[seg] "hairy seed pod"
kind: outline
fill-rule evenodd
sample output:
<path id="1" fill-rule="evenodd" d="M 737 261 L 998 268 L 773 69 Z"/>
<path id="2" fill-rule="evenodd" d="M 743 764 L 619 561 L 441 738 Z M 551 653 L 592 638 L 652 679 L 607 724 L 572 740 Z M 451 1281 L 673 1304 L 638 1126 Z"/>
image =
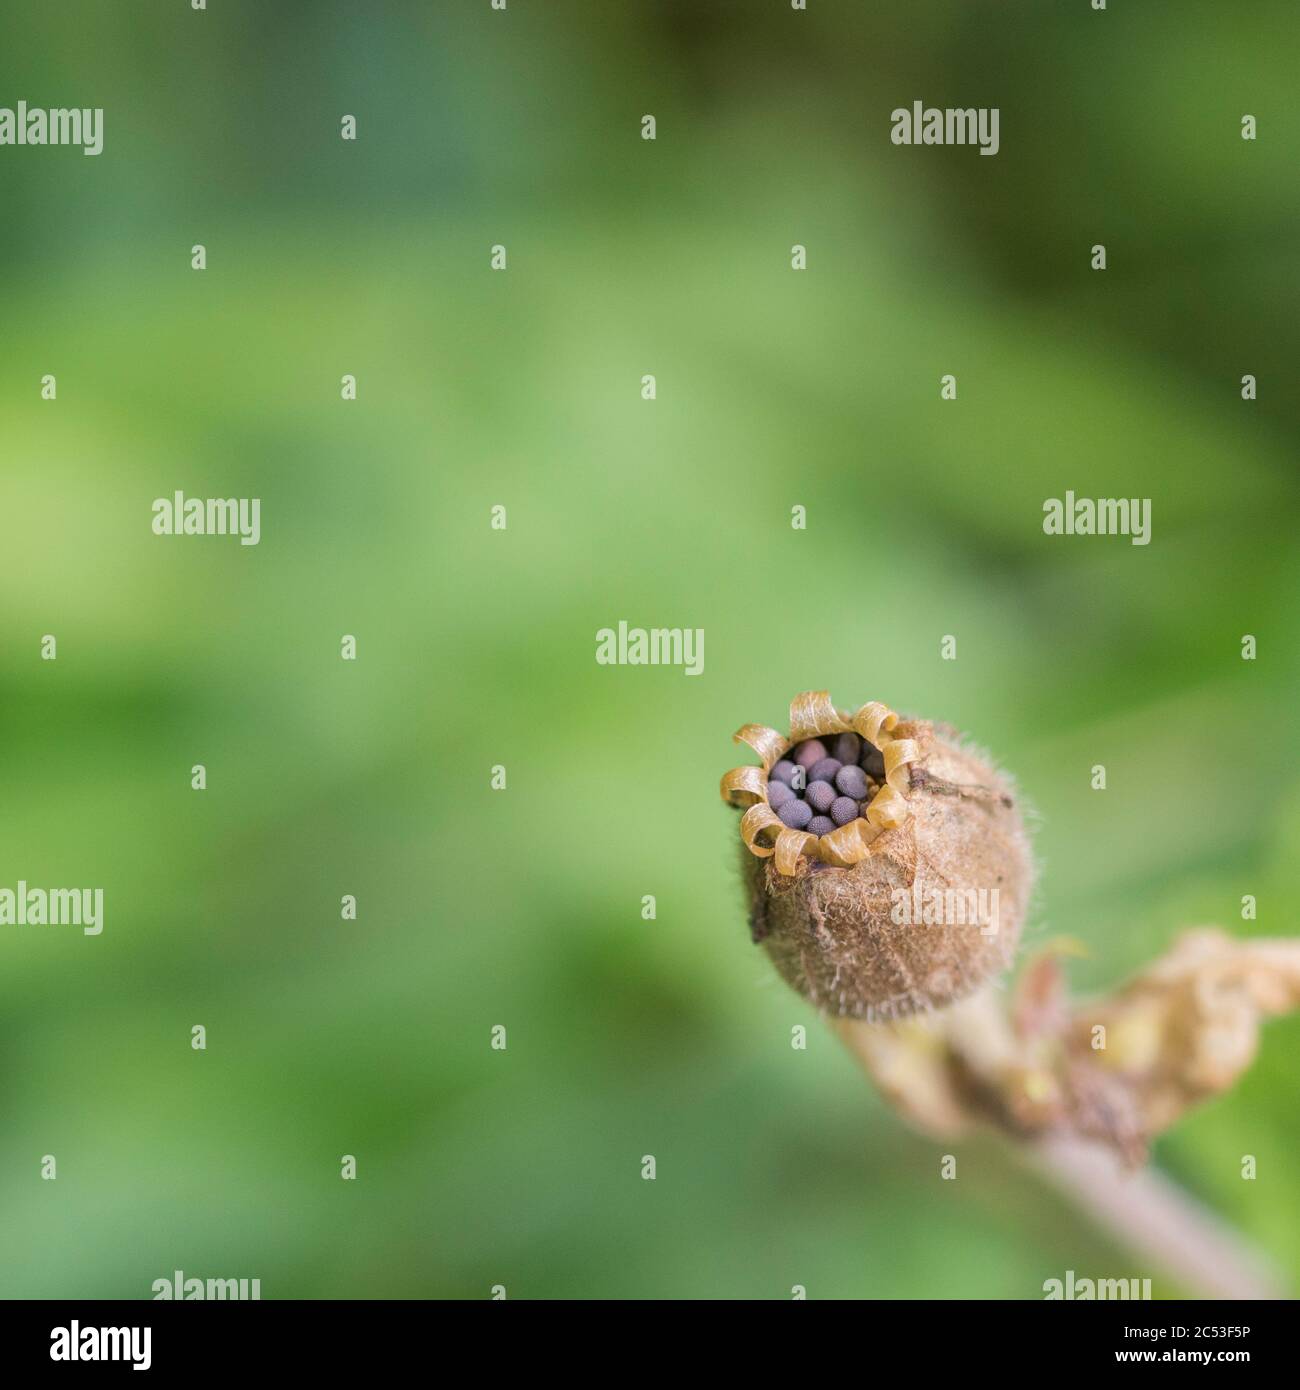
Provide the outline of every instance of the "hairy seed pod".
<path id="1" fill-rule="evenodd" d="M 947 726 L 900 717 L 875 701 L 849 714 L 834 707 L 827 692 L 806 692 L 792 701 L 789 737 L 764 726 L 746 725 L 734 737 L 758 752 L 763 765 L 735 768 L 721 779 L 723 799 L 746 810 L 739 823 L 751 928 L 784 979 L 816 1006 L 831 1015 L 885 1021 L 944 1006 L 974 991 L 1010 963 L 1021 931 L 1032 885 L 1032 862 L 1026 833 L 1010 782 Z M 776 813 L 767 800 L 768 770 L 793 746 L 848 733 L 856 733 L 879 756 L 880 785 L 870 789 L 857 817 L 820 836 Z"/>

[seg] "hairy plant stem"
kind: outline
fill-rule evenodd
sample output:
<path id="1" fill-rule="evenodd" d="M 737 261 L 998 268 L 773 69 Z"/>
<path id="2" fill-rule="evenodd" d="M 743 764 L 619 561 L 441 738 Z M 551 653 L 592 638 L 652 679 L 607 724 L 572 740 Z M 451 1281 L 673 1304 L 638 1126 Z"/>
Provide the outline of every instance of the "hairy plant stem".
<path id="1" fill-rule="evenodd" d="M 1153 1166 L 1127 1172 L 1115 1154 L 1104 1146 L 1068 1138 L 1051 1138 L 1023 1147 L 1019 1156 L 1110 1236 L 1130 1249 L 1145 1265 L 1162 1272 L 1193 1296 L 1218 1299 L 1281 1299 L 1284 1295 L 1278 1270 L 1242 1234 Z"/>

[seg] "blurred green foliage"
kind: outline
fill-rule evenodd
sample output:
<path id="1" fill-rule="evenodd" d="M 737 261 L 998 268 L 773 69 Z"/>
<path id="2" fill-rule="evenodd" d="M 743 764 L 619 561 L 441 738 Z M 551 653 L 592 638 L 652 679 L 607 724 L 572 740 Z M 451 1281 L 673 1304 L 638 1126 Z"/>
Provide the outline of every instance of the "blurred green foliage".
<path id="1" fill-rule="evenodd" d="M 961 1145 L 959 1182 L 937 1182 L 939 1150 L 905 1129 L 747 940 L 733 820 L 715 794 L 741 722 L 782 722 L 790 695 L 813 686 L 952 721 L 1010 764 L 1040 819 L 1041 889 L 1030 938 L 1069 933 L 1088 943 L 1080 987 L 1114 982 L 1195 922 L 1266 934 L 1293 933 L 1300 845 L 1297 562 L 1296 60 L 1293 5 L 908 4 L 632 3 L 249 4 L 69 4 L 7 10 L 0 102 L 105 107 L 106 151 L 0 149 L 1 344 L 0 881 L 105 887 L 106 930 L 0 929 L 0 1223 L 6 1296 L 141 1296 L 170 1271 L 261 1278 L 264 1296 L 635 1296 L 1031 1297 L 1050 1276 L 1148 1274 L 982 1143 Z M 1300 1262 L 1300 1022 L 1270 1026 L 1257 1068 L 1161 1144 L 1160 1160 L 1294 1272 Z M 153 537 L 149 503 L 173 493 L 263 498 L 262 545 Z M 889 110 L 913 101 L 1001 107 L 1002 152 L 892 147 Z M 1044 537 L 1041 505 L 1065 492 L 1152 498 L 1154 543 Z M 706 629 L 706 674 L 595 665 L 595 629 L 616 622 Z M 360 661 L 339 661 L 340 635 L 358 635 Z"/>

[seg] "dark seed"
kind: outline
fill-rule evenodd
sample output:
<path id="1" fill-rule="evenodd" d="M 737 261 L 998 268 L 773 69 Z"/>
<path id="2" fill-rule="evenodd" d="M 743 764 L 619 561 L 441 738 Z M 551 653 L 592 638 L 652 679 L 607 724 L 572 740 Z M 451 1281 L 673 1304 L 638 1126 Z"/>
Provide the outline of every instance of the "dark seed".
<path id="1" fill-rule="evenodd" d="M 768 781 L 768 800 L 773 809 L 778 809 L 781 805 L 795 797 L 795 793 L 784 782 L 776 781 Z"/>
<path id="2" fill-rule="evenodd" d="M 794 760 L 800 767 L 811 768 L 814 764 L 827 756 L 827 751 L 824 744 L 819 739 L 811 739 L 803 742 L 795 749 Z"/>
<path id="3" fill-rule="evenodd" d="M 865 742 L 859 762 L 862 769 L 870 775 L 879 779 L 884 777 L 884 761 L 882 752 L 871 744 Z"/>
<path id="4" fill-rule="evenodd" d="M 835 799 L 830 808 L 830 815 L 837 826 L 842 826 L 858 818 L 859 810 L 858 803 L 848 796 L 843 796 Z"/>
<path id="5" fill-rule="evenodd" d="M 777 809 L 777 815 L 786 826 L 797 829 L 804 829 L 812 819 L 812 808 L 804 801 L 794 796 Z"/>
<path id="6" fill-rule="evenodd" d="M 868 793 L 868 780 L 866 774 L 857 766 L 851 764 L 843 767 L 834 779 L 836 788 L 842 795 L 861 801 Z"/>
<path id="7" fill-rule="evenodd" d="M 820 760 L 809 769 L 808 774 L 810 782 L 817 781 L 833 782 L 836 775 L 842 767 L 842 763 L 836 759 L 829 757 Z"/>
<path id="8" fill-rule="evenodd" d="M 791 781 L 791 777 L 795 769 L 795 764 L 787 759 L 782 759 L 775 764 L 769 774 L 769 781 L 773 780 L 789 785 Z"/>
<path id="9" fill-rule="evenodd" d="M 862 741 L 856 733 L 848 732 L 837 736 L 832 749 L 832 756 L 839 760 L 842 764 L 856 763 L 860 755 Z"/>
<path id="10" fill-rule="evenodd" d="M 806 827 L 810 833 L 820 836 L 830 833 L 836 828 L 835 824 L 828 816 L 820 815 L 813 818 Z"/>
<path id="11" fill-rule="evenodd" d="M 816 812 L 821 813 L 827 812 L 836 798 L 835 790 L 831 784 L 823 781 L 813 781 L 808 787 L 806 794 L 806 801 Z"/>

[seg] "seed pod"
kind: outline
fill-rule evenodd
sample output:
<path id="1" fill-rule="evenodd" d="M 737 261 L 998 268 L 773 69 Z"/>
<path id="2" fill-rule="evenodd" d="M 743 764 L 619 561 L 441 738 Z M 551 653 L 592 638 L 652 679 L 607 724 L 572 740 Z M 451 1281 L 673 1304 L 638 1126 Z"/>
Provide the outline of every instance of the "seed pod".
<path id="1" fill-rule="evenodd" d="M 861 768 L 870 776 L 878 780 L 883 778 L 885 774 L 885 768 L 883 754 L 878 748 L 868 743 L 864 743 L 859 760 Z"/>
<path id="2" fill-rule="evenodd" d="M 814 738 L 803 742 L 795 751 L 794 760 L 797 765 L 805 769 L 810 769 L 813 765 L 827 756 L 825 745 L 820 741 Z"/>
<path id="3" fill-rule="evenodd" d="M 810 782 L 821 781 L 833 784 L 842 767 L 842 762 L 832 757 L 828 757 L 820 760 L 807 770 Z"/>
<path id="4" fill-rule="evenodd" d="M 828 813 L 836 797 L 836 791 L 832 785 L 824 781 L 814 781 L 807 787 L 805 798 L 816 813 L 823 814 Z"/>
<path id="5" fill-rule="evenodd" d="M 838 735 L 832 748 L 832 756 L 839 760 L 842 765 L 856 764 L 861 754 L 862 748 L 861 740 L 857 734 L 851 732 Z"/>
<path id="6" fill-rule="evenodd" d="M 768 794 L 769 804 L 777 811 L 783 803 L 795 798 L 796 794 L 788 785 L 783 782 L 771 779 L 768 785 Z"/>
<path id="7" fill-rule="evenodd" d="M 777 813 L 779 818 L 784 825 L 797 831 L 801 830 L 808 825 L 814 813 L 808 803 L 793 796 L 782 804 Z"/>
<path id="8" fill-rule="evenodd" d="M 825 691 L 803 693 L 791 703 L 789 737 L 763 726 L 745 725 L 734 737 L 757 752 L 763 764 L 733 769 L 721 779 L 722 798 L 745 810 L 739 825 L 753 939 L 762 942 L 779 973 L 815 1006 L 833 1015 L 881 1021 L 944 1006 L 970 993 L 1009 964 L 1020 934 L 1033 878 L 1027 836 L 1008 781 L 944 725 L 901 718 L 885 705 L 872 701 L 850 714 L 837 710 Z M 870 793 L 863 814 L 819 838 L 777 816 L 767 800 L 767 771 L 795 744 L 854 732 L 880 754 L 882 784 Z"/>
<path id="9" fill-rule="evenodd" d="M 835 786 L 840 794 L 860 801 L 869 799 L 868 781 L 865 773 L 854 763 L 842 768 L 835 778 Z"/>

